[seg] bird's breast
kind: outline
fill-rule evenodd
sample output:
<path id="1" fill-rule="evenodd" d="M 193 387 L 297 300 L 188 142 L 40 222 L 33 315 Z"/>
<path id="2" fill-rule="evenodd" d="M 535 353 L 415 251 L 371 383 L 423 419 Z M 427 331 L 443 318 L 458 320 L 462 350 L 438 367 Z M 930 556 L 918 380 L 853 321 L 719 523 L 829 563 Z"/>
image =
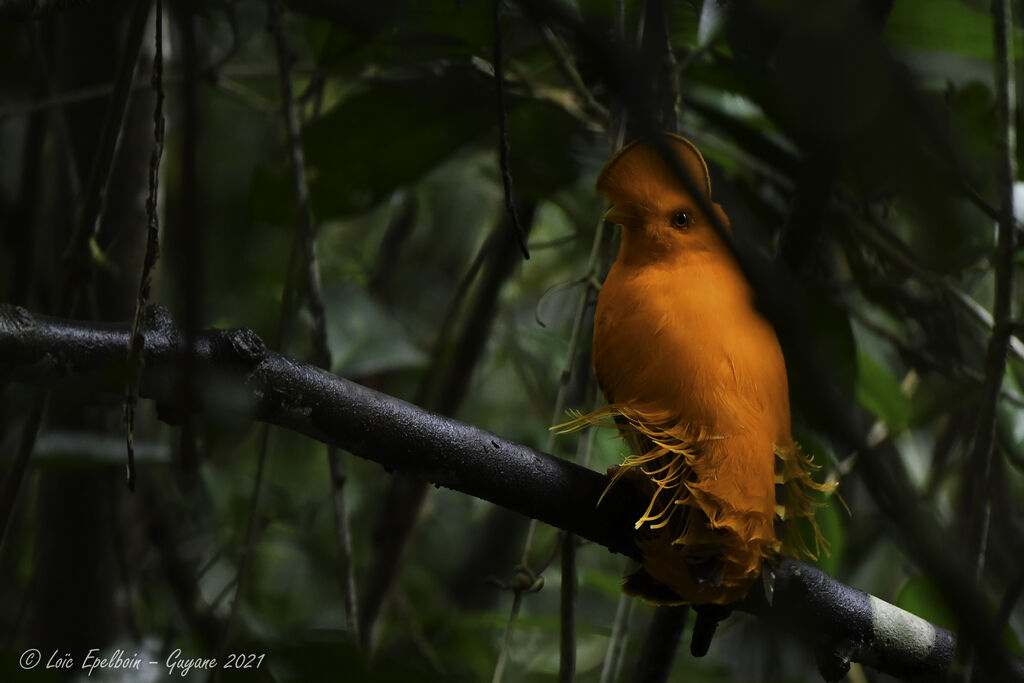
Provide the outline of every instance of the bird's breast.
<path id="1" fill-rule="evenodd" d="M 670 411 L 677 419 L 718 432 L 735 432 L 750 426 L 749 422 L 766 420 L 781 436 L 789 430 L 788 396 L 784 364 L 774 332 L 753 307 L 748 286 L 740 273 L 723 272 L 713 267 L 664 268 L 660 267 L 628 268 L 615 263 L 600 293 L 596 312 L 593 356 L 597 378 L 611 402 L 637 404 Z"/>

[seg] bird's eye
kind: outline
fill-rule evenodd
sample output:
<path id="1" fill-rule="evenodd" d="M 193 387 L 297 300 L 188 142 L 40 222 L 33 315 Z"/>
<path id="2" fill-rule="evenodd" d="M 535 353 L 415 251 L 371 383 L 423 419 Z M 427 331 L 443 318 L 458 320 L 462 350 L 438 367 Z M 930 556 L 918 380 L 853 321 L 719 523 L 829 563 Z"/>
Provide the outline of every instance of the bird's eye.
<path id="1" fill-rule="evenodd" d="M 684 211 L 675 211 L 671 217 L 671 226 L 678 229 L 685 229 L 689 227 L 691 220 L 689 214 Z"/>

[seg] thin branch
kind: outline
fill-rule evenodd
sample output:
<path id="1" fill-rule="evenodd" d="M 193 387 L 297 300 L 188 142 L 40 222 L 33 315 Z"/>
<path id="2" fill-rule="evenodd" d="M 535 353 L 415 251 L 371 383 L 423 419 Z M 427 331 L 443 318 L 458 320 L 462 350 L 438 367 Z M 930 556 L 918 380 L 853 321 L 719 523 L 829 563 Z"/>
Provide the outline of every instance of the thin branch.
<path id="1" fill-rule="evenodd" d="M 6 274 L 6 297 L 9 302 L 21 305 L 27 304 L 37 278 L 35 265 L 32 258 L 37 240 L 36 231 L 29 229 L 15 230 L 16 224 L 23 226 L 36 226 L 40 207 L 39 198 L 45 186 L 40 170 L 43 164 L 47 134 L 46 125 L 48 117 L 44 113 L 36 112 L 26 117 L 18 176 L 20 181 L 16 194 L 17 201 L 7 201 L 5 193 L 0 193 L 0 240 L 8 257 L 8 270 Z M 37 100 L 46 95 L 50 89 L 50 79 L 47 77 L 39 27 L 33 27 L 31 41 L 36 57 L 36 83 L 33 89 L 32 98 Z M 78 193 L 76 188 L 72 188 L 71 196 L 76 197 Z"/>
<path id="2" fill-rule="evenodd" d="M 858 236 L 894 264 L 898 266 L 905 272 L 919 279 L 925 284 L 951 296 L 953 301 L 978 324 L 990 329 L 994 328 L 994 320 L 991 313 L 983 306 L 964 292 L 954 287 L 944 278 L 939 277 L 917 262 L 908 246 L 885 225 L 878 217 L 870 214 L 867 223 L 860 226 Z M 1019 360 L 1024 361 L 1024 344 L 1016 335 L 1009 339 L 1009 350 Z M 844 202 L 849 208 L 855 204 L 853 199 L 845 197 Z M 1014 334 L 1020 334 L 1020 330 L 1014 330 Z"/>
<path id="3" fill-rule="evenodd" d="M 491 683 L 501 683 L 504 673 L 508 654 L 511 650 L 511 639 L 514 627 L 521 605 L 524 593 L 518 590 L 514 592 L 513 601 L 506 624 L 501 646 L 498 656 L 493 674 Z"/>
<path id="4" fill-rule="evenodd" d="M 229 30 L 228 46 L 223 53 L 201 68 L 201 72 L 204 77 L 215 79 L 223 67 L 235 58 L 241 46 L 239 34 L 239 23 L 236 8 L 237 0 L 228 0 L 216 3 L 216 7 L 222 11 Z"/>
<path id="5" fill-rule="evenodd" d="M 464 302 L 469 295 L 473 284 L 490 257 L 495 253 L 492 247 L 493 233 L 483 241 L 456 287 L 446 307 L 445 313 L 438 326 L 430 354 L 432 360 L 425 376 L 417 388 L 414 401 L 418 403 L 426 403 L 434 385 L 439 384 L 436 375 L 441 366 L 440 359 L 444 353 L 444 348 L 451 343 L 451 336 Z"/>
<path id="6" fill-rule="evenodd" d="M 261 114 L 274 114 L 280 109 L 269 99 L 262 94 L 259 89 L 251 87 L 228 76 L 219 76 L 214 84 L 221 92 L 235 99 L 239 102 Z"/>
<path id="7" fill-rule="evenodd" d="M 1015 277 L 1015 227 L 1013 194 L 1016 175 L 1016 110 L 1015 77 L 1013 66 L 1012 21 L 1010 0 L 993 0 L 997 126 L 997 144 L 999 152 L 997 175 L 999 202 L 998 241 L 994 260 L 995 272 L 995 298 L 993 306 L 993 326 L 986 354 L 984 383 L 979 408 L 971 461 L 980 475 L 980 499 L 974 500 L 979 515 L 973 521 L 970 540 L 976 563 L 974 577 L 979 582 L 983 572 L 990 523 L 995 451 L 994 446 L 998 405 L 1011 339 L 1012 301 Z"/>
<path id="8" fill-rule="evenodd" d="M 591 295 L 600 288 L 596 277 L 605 227 L 603 217 L 597 223 L 586 270 L 576 281 L 585 283 L 584 290 L 580 295 L 571 329 L 570 338 L 552 412 L 551 424 L 558 424 L 563 418 L 570 377 L 575 361 L 587 307 L 591 304 Z M 528 566 L 538 521 L 535 517 L 530 522 L 524 543 L 521 565 Z M 501 682 L 509 639 L 505 638 L 495 667 L 494 683 Z M 617 149 L 622 146 L 626 128 L 626 119 L 621 114 L 616 121 L 618 125 L 613 140 L 613 148 Z M 621 43 L 624 35 L 624 4 L 619 1 L 616 14 L 620 21 L 616 34 Z M 513 628 L 521 596 L 517 594 L 510 612 L 508 630 Z M 561 657 L 568 657 L 569 639 L 563 628 Z M 555 446 L 556 432 L 550 431 L 545 450 L 550 453 Z M 563 570 L 574 570 L 574 555 L 563 561 Z M 539 309 L 543 301 L 543 296 L 538 303 L 537 321 L 542 324 L 539 315 Z M 550 30 L 545 22 L 540 22 L 543 30 Z M 573 660 L 576 655 L 573 648 Z"/>
<path id="9" fill-rule="evenodd" d="M 273 37 L 280 75 L 281 105 L 286 131 L 293 185 L 297 199 L 299 219 L 297 239 L 301 242 L 305 263 L 307 300 L 314 319 L 313 342 L 315 362 L 324 369 L 331 370 L 332 359 L 327 336 L 325 307 L 323 299 L 315 241 L 315 228 L 301 137 L 301 125 L 295 103 L 292 70 L 294 59 L 285 37 L 283 26 L 283 3 L 279 0 L 272 0 L 268 28 Z M 354 570 L 347 506 L 343 489 L 347 478 L 343 457 L 339 449 L 329 445 L 327 451 L 332 497 L 339 547 L 339 556 L 347 627 L 355 642 L 360 642 Z"/>
<path id="10" fill-rule="evenodd" d="M 46 93 L 45 97 L 26 102 L 18 101 L 0 106 L 0 122 L 10 118 L 26 116 L 36 112 L 109 96 L 115 90 L 115 84 L 111 82 L 57 93 Z M 263 65 L 225 66 L 217 72 L 214 85 L 243 100 L 247 104 L 266 111 L 277 111 L 277 107 L 254 90 L 244 87 L 237 83 L 237 79 L 279 79 L 278 71 Z M 151 75 L 142 74 L 136 76 L 131 86 L 133 90 L 148 87 L 151 81 Z M 293 67 L 293 73 L 314 76 L 320 73 L 316 67 Z M 165 74 L 164 82 L 180 84 L 183 75 L 171 70 Z M 231 81 L 233 85 L 228 85 L 223 81 Z"/>
<path id="11" fill-rule="evenodd" d="M 1018 570 L 1017 574 L 1012 580 L 1006 589 L 1001 600 L 996 620 L 997 625 L 1002 629 L 1005 629 L 1009 623 L 1010 617 L 1024 589 L 1024 571 Z"/>
<path id="12" fill-rule="evenodd" d="M 163 82 L 163 41 L 162 0 L 155 0 L 155 43 L 151 82 L 155 97 L 153 120 L 153 143 L 148 172 L 148 192 L 146 201 L 147 231 L 146 247 L 136 300 L 136 306 L 129 346 L 129 363 L 133 370 L 127 386 L 124 409 L 124 419 L 126 426 L 127 470 L 127 483 L 130 490 L 135 488 L 134 441 L 135 409 L 138 397 L 137 383 L 141 368 L 141 331 L 142 315 L 150 295 L 153 269 L 159 256 L 159 231 L 158 198 L 160 164 L 164 147 L 165 122 L 163 112 L 165 96 Z"/>
<path id="13" fill-rule="evenodd" d="M 400 189 L 392 196 L 392 215 L 385 231 L 373 270 L 368 279 L 367 289 L 376 298 L 386 301 L 391 299 L 392 280 L 403 249 L 417 224 L 417 201 L 415 195 L 408 190 Z"/>
<path id="14" fill-rule="evenodd" d="M 716 211 L 697 178 L 692 177 L 663 133 L 664 124 L 654 112 L 662 112 L 644 78 L 636 78 L 644 72 L 638 55 L 621 45 L 609 44 L 602 33 L 583 23 L 566 5 L 535 0 L 520 0 L 520 5 L 540 25 L 558 24 L 574 34 L 580 47 L 593 61 L 595 67 L 601 71 L 614 95 L 628 114 L 630 127 L 634 135 L 647 141 L 662 158 L 686 191 L 694 200 L 703 214 L 734 258 L 742 265 L 749 260 L 737 251 L 733 237 Z"/>
<path id="15" fill-rule="evenodd" d="M 60 296 L 60 304 L 57 309 L 66 315 L 70 314 L 79 290 L 78 286 L 89 263 L 90 254 L 89 243 L 96 236 L 105 202 L 105 197 L 118 145 L 125 121 L 136 68 L 153 0 L 141 0 L 134 5 L 129 22 L 124 49 L 120 57 L 116 82 L 103 128 L 100 132 L 96 155 L 92 162 L 89 177 L 79 204 L 74 230 L 62 257 L 65 270 Z"/>
<path id="16" fill-rule="evenodd" d="M 415 401 L 447 415 L 457 413 L 466 397 L 470 381 L 489 339 L 501 290 L 519 262 L 516 249 L 516 237 L 511 225 L 511 217 L 505 213 L 482 246 L 459 286 L 440 327 L 430 369 L 418 387 Z M 364 591 L 361 629 L 366 646 L 372 643 L 372 632 L 382 606 L 398 573 L 398 564 L 428 492 L 427 482 L 400 473 L 392 481 L 382 507 L 383 511 L 374 534 L 376 550 L 370 579 Z M 452 352 L 448 354 L 449 332 L 476 276 L 482 270 L 480 280 L 469 303 Z M 528 235 L 533 223 L 537 204 L 530 202 L 523 206 L 524 225 Z"/>
<path id="17" fill-rule="evenodd" d="M 645 503 L 628 487 L 613 487 L 597 506 L 608 479 L 597 472 L 512 442 L 474 426 L 449 419 L 267 350 L 260 339 L 249 330 L 208 330 L 196 335 L 193 351 L 200 368 L 197 378 L 218 390 L 200 405 L 181 405 L 179 367 L 184 354 L 183 335 L 164 308 L 148 307 L 143 327 L 145 368 L 139 392 L 171 410 L 189 408 L 269 422 L 344 449 L 394 470 L 410 472 L 433 482 L 520 512 L 638 560 L 632 525 Z M 948 671 L 957 640 L 951 633 L 873 597 L 839 583 L 817 568 L 787 559 L 774 572 L 774 596 L 770 605 L 759 590 L 737 607 L 795 631 L 822 650 L 902 676 L 935 676 Z M 0 305 L 0 380 L 52 386 L 74 382 L 105 392 L 121 393 L 130 326 L 74 322 L 34 315 L 19 307 Z M 987 641 L 986 662 L 1006 681 L 1024 681 L 1024 668 L 1018 660 L 1009 660 L 997 637 Z M 229 388 L 239 400 L 215 400 Z M 966 581 L 962 586 L 963 597 L 969 600 L 974 592 Z M 982 624 L 972 611 L 964 623 Z M 965 633 L 978 645 L 974 629 Z M 980 601 L 974 611 L 987 610 Z"/>
<path id="18" fill-rule="evenodd" d="M 513 198 L 512 179 L 509 163 L 509 144 L 507 132 L 504 71 L 504 61 L 501 16 L 501 0 L 492 0 L 493 7 L 494 57 L 494 69 L 499 141 L 499 161 L 504 193 L 505 207 L 511 219 L 511 225 L 518 238 L 518 244 L 524 258 L 528 260 L 530 256 L 526 240 L 526 235 L 519 220 Z"/>
<path id="19" fill-rule="evenodd" d="M 199 0 L 183 0 L 176 6 L 179 32 L 182 70 L 179 150 L 180 205 L 174 268 L 179 299 L 183 310 L 182 324 L 188 351 L 194 347 L 192 342 L 202 323 L 203 292 L 205 285 L 204 251 L 200 194 L 204 185 L 200 182 L 199 149 L 201 145 L 201 105 L 199 99 L 200 72 L 198 39 L 196 25 L 199 15 Z M 196 427 L 187 416 L 181 423 L 179 455 L 181 476 L 186 485 L 191 485 L 199 474 Z M 196 374 L 197 362 L 189 351 L 182 359 L 180 389 L 184 406 L 197 400 L 196 388 Z"/>
<path id="20" fill-rule="evenodd" d="M 17 102 L 8 104 L 0 108 L 0 121 L 10 118 L 25 116 L 41 111 L 66 105 L 96 99 L 107 96 L 114 91 L 114 83 L 105 83 L 100 85 L 82 88 L 60 93 L 47 93 L 46 97 L 35 99 L 29 102 Z M 144 87 L 147 83 L 141 79 L 136 79 L 133 83 L 133 89 Z"/>
<path id="21" fill-rule="evenodd" d="M 629 626 L 632 607 L 635 601 L 629 596 L 622 594 L 619 599 L 608 645 L 602 667 L 599 683 L 612 683 L 617 680 L 621 665 L 629 632 Z"/>
<path id="22" fill-rule="evenodd" d="M 578 582 L 576 561 L 578 541 L 572 533 L 565 532 L 561 544 L 560 629 L 560 654 L 559 683 L 572 683 L 576 669 L 576 661 L 575 608 Z M 588 466 L 593 446 L 595 428 L 592 424 L 577 441 L 575 462 L 583 466 Z M 601 402 L 603 395 L 600 388 L 594 387 L 590 405 L 584 407 L 585 412 L 591 410 Z"/>
<path id="23" fill-rule="evenodd" d="M 588 264 L 583 280 L 586 284 L 580 296 L 571 329 L 570 338 L 563 368 L 560 375 L 558 389 L 552 411 L 551 424 L 557 424 L 563 419 L 569 383 L 583 326 L 585 315 L 592 293 L 596 289 L 594 276 L 596 272 L 604 230 L 604 223 L 603 219 L 598 222 L 592 244 Z M 529 525 L 524 543 L 521 566 L 529 567 L 529 561 L 538 522 L 537 518 L 533 518 Z M 500 683 L 502 678 L 504 663 L 507 657 L 504 648 L 511 642 L 506 639 L 495 667 L 494 683 Z M 553 451 L 557 435 L 556 431 L 549 431 L 545 452 Z M 513 628 L 518 608 L 519 597 L 518 593 L 510 613 L 509 629 Z"/>
<path id="24" fill-rule="evenodd" d="M 836 297 L 835 301 L 837 305 L 844 308 L 850 316 L 877 337 L 889 343 L 902 354 L 912 359 L 913 364 L 924 369 L 939 371 L 959 380 L 982 385 L 986 379 L 983 374 L 969 367 L 953 366 L 925 350 L 917 347 L 872 319 L 861 310 Z M 1002 399 L 1024 408 L 1024 396 L 1004 386 L 999 394 Z"/>
<path id="25" fill-rule="evenodd" d="M 257 466 L 251 489 L 245 532 L 242 545 L 241 553 L 233 580 L 229 582 L 215 599 L 212 605 L 216 605 L 226 596 L 234 584 L 234 593 L 228 616 L 226 621 L 216 650 L 218 659 L 223 661 L 237 631 L 242 605 L 250 579 L 250 568 L 254 554 L 257 537 L 262 529 L 261 518 L 262 509 L 260 495 L 265 473 L 271 433 L 270 424 L 262 424 L 257 449 L 258 457 Z M 221 676 L 216 669 L 211 678 L 215 682 Z"/>
<path id="26" fill-rule="evenodd" d="M 55 107 L 52 117 L 52 124 L 60 146 L 68 180 L 71 197 L 76 201 L 80 201 L 82 188 L 82 182 L 78 165 L 75 158 L 74 147 L 66 113 L 63 107 Z M 43 91 L 48 96 L 52 94 L 54 81 L 49 61 L 43 46 L 43 40 L 39 26 L 34 25 L 32 32 L 32 44 L 35 60 L 36 77 L 42 85 Z M 105 94 L 113 92 L 115 84 L 111 83 Z"/>
<path id="27" fill-rule="evenodd" d="M 610 115 L 607 109 L 597 101 L 590 89 L 587 87 L 574 64 L 571 55 L 549 26 L 541 26 L 541 33 L 546 46 L 553 57 L 556 65 L 566 79 L 571 85 L 584 104 L 590 115 L 596 118 L 598 122 L 606 126 L 610 123 Z"/>
<path id="28" fill-rule="evenodd" d="M 7 537 L 7 531 L 19 492 L 48 402 L 48 392 L 40 390 L 33 396 L 28 413 L 22 427 L 14 457 L 9 467 L 0 492 L 0 551 L 4 548 Z"/>
<path id="29" fill-rule="evenodd" d="M 419 623 L 412 603 L 404 591 L 398 591 L 396 602 L 405 622 L 411 639 L 425 660 L 433 670 L 442 676 L 449 677 L 450 675 Z"/>
<path id="30" fill-rule="evenodd" d="M 180 519 L 174 515 L 174 504 L 168 499 L 164 485 L 144 470 L 139 481 L 140 495 L 132 497 L 132 504 L 137 508 L 141 525 L 147 539 L 155 550 L 164 579 L 181 614 L 204 648 L 211 652 L 215 650 L 222 626 L 221 621 L 215 614 L 214 605 L 208 603 L 200 590 L 198 579 L 194 565 L 179 552 Z"/>
<path id="31" fill-rule="evenodd" d="M 561 575 L 559 623 L 560 635 L 560 649 L 558 683 L 573 683 L 576 671 L 575 605 L 578 580 L 576 562 L 577 541 L 574 535 L 568 533 L 562 538 L 561 549 Z"/>
<path id="32" fill-rule="evenodd" d="M 77 291 L 86 270 L 83 265 L 88 259 L 88 242 L 95 234 L 103 207 L 103 195 L 107 187 L 118 141 L 124 125 L 129 95 L 152 0 L 141 0 L 135 4 L 119 66 L 115 89 L 102 131 L 85 193 L 80 199 L 76 225 L 62 258 L 65 265 L 65 274 L 58 293 L 59 302 L 57 309 L 64 316 L 72 313 Z M 6 538 L 6 532 L 23 480 L 48 401 L 47 393 L 41 392 L 33 398 L 30 410 L 23 425 L 15 456 L 4 480 L 0 502 L 0 549 Z"/>
<path id="33" fill-rule="evenodd" d="M 338 448 L 328 447 L 327 451 L 335 524 L 339 545 L 339 570 L 342 581 L 342 591 L 346 614 L 346 625 L 352 635 L 353 642 L 359 642 L 358 617 L 358 607 L 352 546 L 348 508 L 344 492 L 348 477 L 343 454 Z"/>
<path id="34" fill-rule="evenodd" d="M 376 628 L 381 611 L 393 587 L 399 572 L 403 553 L 429 492 L 428 483 L 419 478 L 404 472 L 396 472 L 389 482 L 388 489 L 380 505 L 380 514 L 374 528 L 372 539 L 373 554 L 371 568 L 364 586 L 359 609 L 361 644 L 364 651 L 372 652 L 375 645 Z"/>

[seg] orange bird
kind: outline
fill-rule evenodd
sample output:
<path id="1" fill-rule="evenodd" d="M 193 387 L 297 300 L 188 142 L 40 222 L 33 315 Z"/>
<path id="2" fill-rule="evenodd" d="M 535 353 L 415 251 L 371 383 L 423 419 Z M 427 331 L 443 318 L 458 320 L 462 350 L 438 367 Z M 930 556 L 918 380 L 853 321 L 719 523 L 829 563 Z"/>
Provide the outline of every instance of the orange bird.
<path id="1" fill-rule="evenodd" d="M 791 524 L 778 539 L 775 522 L 797 517 L 810 519 L 816 543 L 822 540 L 814 519 L 810 490 L 827 490 L 809 477 L 813 466 L 792 439 L 786 370 L 775 331 L 754 307 L 752 290 L 719 232 L 652 145 L 639 141 L 627 145 L 610 160 L 598 178 L 595 189 L 613 205 L 604 218 L 622 226 L 620 250 L 599 294 L 594 326 L 593 364 L 609 406 L 573 421 L 578 425 L 598 423 L 612 416 L 633 450 L 620 467 L 610 468 L 612 486 L 622 477 L 642 488 L 651 501 L 636 525 L 636 539 L 643 556 L 643 568 L 625 579 L 623 591 L 659 604 L 727 604 L 743 598 L 759 575 L 763 559 L 777 553 L 812 555 Z M 710 181 L 705 161 L 695 146 L 683 137 L 666 134 L 666 141 L 710 204 Z M 723 227 L 729 221 L 719 204 L 711 204 Z"/>

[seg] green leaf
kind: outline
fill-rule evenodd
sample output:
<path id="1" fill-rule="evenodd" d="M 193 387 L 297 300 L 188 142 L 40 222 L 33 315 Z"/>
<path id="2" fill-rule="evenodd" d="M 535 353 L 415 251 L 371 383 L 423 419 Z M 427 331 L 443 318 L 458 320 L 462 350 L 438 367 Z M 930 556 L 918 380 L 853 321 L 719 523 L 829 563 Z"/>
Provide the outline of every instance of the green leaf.
<path id="1" fill-rule="evenodd" d="M 603 569 L 593 569 L 581 567 L 579 573 L 579 585 L 581 589 L 591 590 L 613 600 L 617 600 L 622 592 L 623 577 L 620 572 L 613 573 Z"/>
<path id="2" fill-rule="evenodd" d="M 903 393 L 900 384 L 890 371 L 879 363 L 870 354 L 860 350 L 857 355 L 857 379 L 855 389 L 858 402 L 886 424 L 891 432 L 896 433 L 907 426 L 911 412 L 911 405 L 907 396 Z"/>
<path id="3" fill-rule="evenodd" d="M 928 575 L 920 574 L 905 582 L 899 591 L 894 604 L 934 624 L 955 632 L 957 628 L 957 622 L 953 612 L 935 580 Z M 1019 657 L 1022 653 L 1021 645 L 1019 639 L 1011 626 L 1007 626 L 1003 632 L 1002 640 L 1005 647 Z M 994 611 L 994 606 L 989 608 Z"/>
<path id="4" fill-rule="evenodd" d="M 833 380 L 838 382 L 842 391 L 849 391 L 856 381 L 857 369 L 857 350 L 849 315 L 831 298 L 820 292 L 809 292 L 806 301 L 806 314 L 811 326 L 810 333 L 823 358 L 828 358 L 833 371 Z"/>
<path id="5" fill-rule="evenodd" d="M 811 292 L 805 299 L 806 325 L 801 334 L 814 340 L 814 345 L 823 359 L 828 359 L 831 370 L 831 381 L 835 382 L 837 389 L 847 395 L 854 392 L 858 373 L 857 349 L 848 315 L 822 293 Z M 807 368 L 788 357 L 787 367 L 792 379 L 790 386 L 791 402 L 797 412 L 813 416 L 818 408 L 815 388 L 820 380 L 816 375 L 806 375 Z M 786 349 L 792 355 L 792 348 Z"/>
<path id="6" fill-rule="evenodd" d="M 929 575 L 919 574 L 906 581 L 900 589 L 894 602 L 895 605 L 935 624 L 951 630 L 956 630 L 956 620 L 937 583 Z"/>
<path id="7" fill-rule="evenodd" d="M 997 416 L 997 427 L 1000 445 L 1012 455 L 1013 459 L 1019 462 L 1024 462 L 1024 411 L 1018 407 L 1011 405 L 1009 401 L 1003 401 L 998 405 Z"/>
<path id="8" fill-rule="evenodd" d="M 971 399 L 978 391 L 978 387 L 964 387 L 962 383 L 954 382 L 945 377 L 929 372 L 920 376 L 920 382 L 913 394 L 911 411 L 908 422 L 912 426 L 924 426 L 957 410 L 958 406 L 962 406 L 965 399 Z"/>
<path id="9" fill-rule="evenodd" d="M 510 166 L 515 188 L 521 195 L 539 199 L 549 196 L 559 189 L 575 181 L 581 170 L 584 152 L 591 140 L 592 135 L 583 129 L 579 121 L 562 108 L 550 102 L 541 100 L 522 100 L 512 107 L 507 119 L 507 131 L 510 147 Z"/>
<path id="10" fill-rule="evenodd" d="M 373 299 L 362 286 L 354 281 L 330 283 L 324 288 L 325 305 L 331 313 L 328 317 L 328 340 L 336 371 L 343 375 L 360 376 L 385 371 L 418 366 L 425 362 L 427 355 L 414 344 L 401 324 Z"/>
<path id="11" fill-rule="evenodd" d="M 968 200 L 947 196 L 937 197 L 929 202 L 923 201 L 928 193 L 927 188 L 918 188 L 919 195 L 913 205 L 907 206 L 907 214 L 914 219 L 908 224 L 908 245 L 923 264 L 940 273 L 956 274 L 970 268 L 991 251 L 994 245 L 992 225 L 988 220 L 977 220 L 977 210 Z"/>
<path id="12" fill-rule="evenodd" d="M 988 13 L 958 0 L 896 0 L 889 15 L 885 31 L 886 38 L 895 45 L 916 50 L 951 52 L 965 56 L 991 60 L 994 56 L 992 20 Z M 1020 59 L 1022 42 L 1019 35 L 1015 40 L 1015 53 Z"/>
<path id="13" fill-rule="evenodd" d="M 980 82 L 973 81 L 958 87 L 949 86 L 944 97 L 954 135 L 959 144 L 959 161 L 963 166 L 963 170 L 974 186 L 981 190 L 990 187 L 994 178 L 997 154 L 996 137 L 993 133 L 997 126 L 996 119 L 994 95 L 990 87 Z"/>
<path id="14" fill-rule="evenodd" d="M 294 226 L 297 222 L 296 200 L 289 170 L 283 165 L 258 164 L 250 175 L 249 210 L 254 220 L 259 223 Z"/>
<path id="15" fill-rule="evenodd" d="M 406 80 L 377 83 L 349 97 L 306 129 L 303 138 L 314 209 L 320 220 L 366 211 L 396 189 L 417 180 L 487 128 L 493 121 L 493 99 L 485 77 L 469 68 L 453 69 L 437 75 L 424 75 Z"/>
<path id="16" fill-rule="evenodd" d="M 601 665 L 610 640 L 606 635 L 592 633 L 590 634 L 578 634 L 576 640 L 576 671 L 581 674 L 596 669 Z M 558 638 L 548 638 L 541 640 L 532 657 L 527 663 L 527 670 L 531 672 L 551 675 L 555 675 L 559 672 L 560 662 L 560 646 Z"/>
<path id="17" fill-rule="evenodd" d="M 467 59 L 472 56 L 489 53 L 492 33 L 490 4 L 485 2 L 452 2 L 448 0 L 418 0 L 414 2 L 386 0 L 373 3 L 331 3 L 339 8 L 342 14 L 318 52 L 318 62 L 333 71 L 360 70 L 369 62 L 381 66 L 417 66 L 429 61 Z M 377 10 L 367 11 L 364 6 L 375 6 Z"/>
<path id="18" fill-rule="evenodd" d="M 840 569 L 845 548 L 846 534 L 843 518 L 849 516 L 836 494 L 822 498 L 822 506 L 815 511 L 815 518 L 824 537 L 828 543 L 827 553 L 823 547 L 817 554 L 816 565 L 832 576 Z M 814 541 L 812 536 L 808 541 Z M 813 549 L 813 545 L 808 546 Z"/>
<path id="19" fill-rule="evenodd" d="M 846 540 L 846 523 L 850 517 L 847 509 L 839 498 L 837 493 L 825 494 L 813 492 L 813 496 L 821 505 L 815 512 L 815 519 L 823 536 L 828 543 L 828 553 L 822 547 L 816 552 L 817 558 L 815 564 L 829 574 L 835 574 L 842 563 Z M 794 437 L 806 455 L 811 456 L 815 465 L 819 468 L 813 476 L 816 481 L 824 482 L 829 471 L 829 451 L 826 446 L 809 433 L 794 430 Z M 800 529 L 801 535 L 810 550 L 814 551 L 816 540 L 809 522 L 805 522 Z"/>

